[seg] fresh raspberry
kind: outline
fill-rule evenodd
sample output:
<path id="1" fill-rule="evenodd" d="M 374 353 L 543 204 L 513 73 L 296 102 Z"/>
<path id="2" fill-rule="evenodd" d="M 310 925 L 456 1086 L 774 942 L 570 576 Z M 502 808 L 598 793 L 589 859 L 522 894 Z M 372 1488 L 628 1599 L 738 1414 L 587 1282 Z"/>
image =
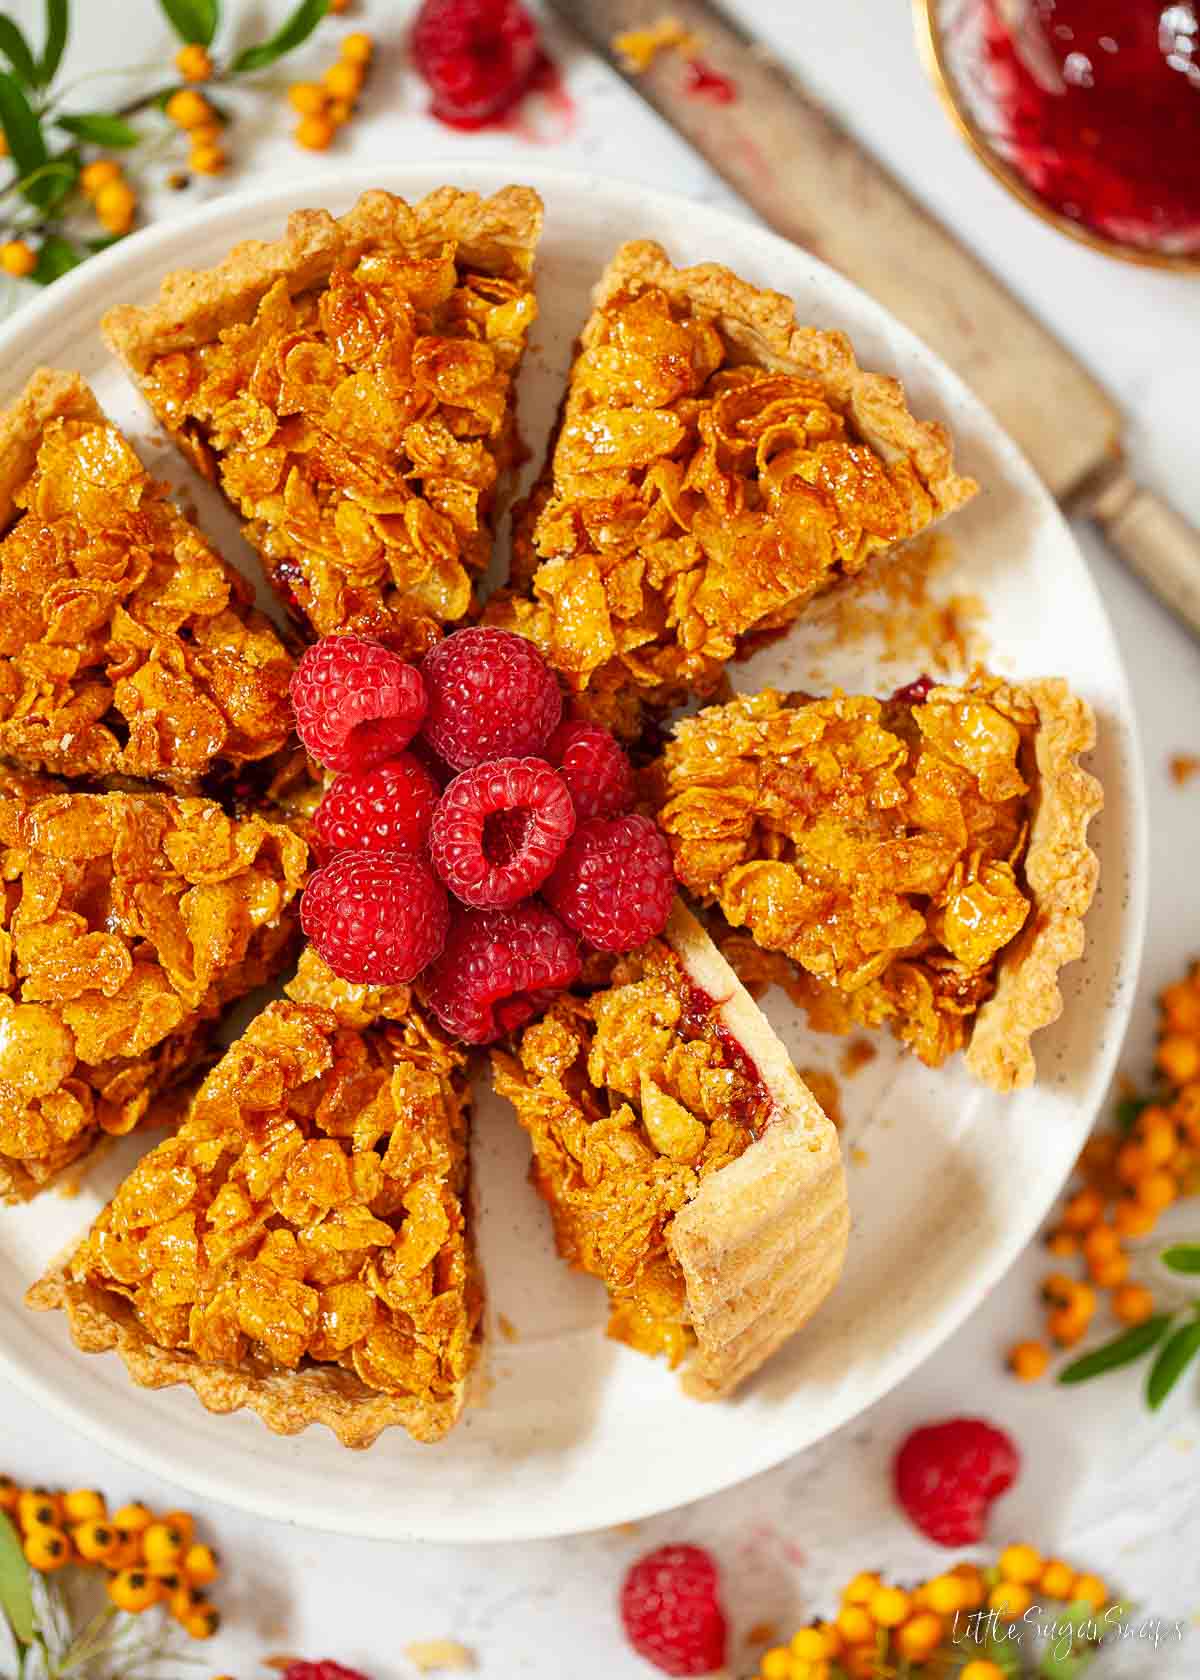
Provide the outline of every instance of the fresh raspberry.
<path id="1" fill-rule="evenodd" d="M 922 674 L 909 683 L 895 690 L 892 696 L 893 701 L 912 706 L 924 704 L 935 684 L 935 679 L 926 674 Z"/>
<path id="2" fill-rule="evenodd" d="M 539 64 L 540 48 L 537 26 L 518 0 L 425 0 L 415 19 L 410 40 L 414 66 L 432 89 L 432 113 L 442 121 L 461 128 L 477 128 L 507 110 L 527 89 Z"/>
<path id="3" fill-rule="evenodd" d="M 291 681 L 291 694 L 299 737 L 311 754 L 328 769 L 339 772 L 366 770 L 398 754 L 416 733 L 426 712 L 425 684 L 419 671 L 377 642 L 359 635 L 328 636 L 304 651 Z"/>
<path id="4" fill-rule="evenodd" d="M 948 1548 L 976 1544 L 983 1537 L 986 1514 L 991 1503 L 1012 1485 L 1021 1465 L 1016 1446 L 1006 1434 L 981 1419 L 960 1418 L 916 1429 L 902 1444 L 893 1463 L 896 1498 L 916 1527 L 930 1539 Z"/>
<path id="5" fill-rule="evenodd" d="M 623 1582 L 620 1599 L 621 1616 L 628 1640 L 638 1654 L 671 1677 L 711 1675 L 726 1665 L 727 1627 L 720 1600 L 718 1569 L 709 1553 L 692 1545 L 667 1545 L 648 1554 L 632 1565 Z"/>
<path id="6" fill-rule="evenodd" d="M 611 819 L 593 818 L 579 825 L 562 858 L 545 885 L 544 896 L 568 926 L 597 949 L 618 952 L 631 950 L 663 931 L 675 896 L 675 880 L 669 846 L 653 821 L 638 813 Z"/>
<path id="7" fill-rule="evenodd" d="M 540 755 L 561 716 L 561 696 L 554 676 L 531 641 L 510 631 L 483 627 L 461 630 L 447 637 L 426 656 L 422 669 L 430 696 L 423 727 L 424 736 L 438 754 L 457 770 L 465 770 L 496 758 Z"/>
<path id="8" fill-rule="evenodd" d="M 533 758 L 501 758 L 462 773 L 445 790 L 434 811 L 430 831 L 430 849 L 434 867 L 445 884 L 462 902 L 477 908 L 508 908 L 536 890 L 550 873 L 561 856 L 576 824 L 571 799 L 561 776 L 542 760 Z"/>
<path id="9" fill-rule="evenodd" d="M 455 917 L 442 955 L 430 970 L 426 980 L 428 1001 L 446 1030 L 472 1044 L 486 1043 L 524 1024 L 548 1005 L 553 993 L 571 985 L 581 972 L 577 941 L 550 910 L 533 900 L 510 910 L 462 911 Z"/>
<path id="10" fill-rule="evenodd" d="M 409 982 L 443 950 L 449 924 L 449 903 L 445 890 L 424 861 L 406 853 L 363 850 L 343 852 L 312 874 L 301 899 L 301 923 L 312 944 L 337 975 L 351 982 L 389 985 Z"/>
<path id="11" fill-rule="evenodd" d="M 329 1660 L 313 1662 L 300 1660 L 290 1663 L 283 1671 L 281 1680 L 368 1680 L 359 1671 L 355 1671 Z"/>
<path id="12" fill-rule="evenodd" d="M 632 767 L 626 754 L 609 731 L 600 725 L 584 721 L 565 721 L 559 725 L 546 745 L 545 756 L 558 769 L 570 792 L 577 820 L 581 822 L 593 817 L 616 817 L 630 810 L 635 799 Z"/>
<path id="13" fill-rule="evenodd" d="M 431 819 L 441 791 L 430 772 L 411 753 L 404 753 L 367 771 L 341 773 L 326 792 L 315 814 L 314 827 L 319 853 L 325 860 L 345 850 L 422 852 L 427 844 Z"/>

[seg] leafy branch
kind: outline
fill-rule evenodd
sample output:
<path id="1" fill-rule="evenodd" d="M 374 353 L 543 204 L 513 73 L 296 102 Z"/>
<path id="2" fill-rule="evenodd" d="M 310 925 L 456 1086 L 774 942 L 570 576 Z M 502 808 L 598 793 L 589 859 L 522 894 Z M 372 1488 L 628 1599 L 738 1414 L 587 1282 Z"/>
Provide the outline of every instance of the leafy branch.
<path id="1" fill-rule="evenodd" d="M 70 32 L 70 0 L 45 0 L 41 45 L 36 48 L 14 17 L 0 11 L 0 134 L 12 168 L 0 182 L 0 268 L 45 285 L 132 229 L 137 200 L 115 159 L 94 156 L 95 151 L 130 153 L 148 138 L 139 118 L 170 122 L 191 132 L 191 168 L 198 173 L 216 173 L 226 162 L 219 136 L 228 118 L 207 95 L 210 87 L 227 86 L 274 65 L 308 39 L 329 9 L 330 0 L 300 0 L 278 29 L 267 38 L 226 55 L 210 54 L 223 23 L 221 0 L 158 0 L 162 11 L 181 44 L 174 63 L 179 76 L 110 110 L 66 109 L 72 90 L 57 80 Z M 91 212 L 109 237 L 90 238 L 81 230 L 81 217 Z"/>
<path id="2" fill-rule="evenodd" d="M 1159 1409 L 1200 1353 L 1200 1295 L 1195 1296 L 1187 1307 L 1157 1314 L 1068 1364 L 1057 1379 L 1065 1385 L 1075 1385 L 1136 1362 L 1154 1351 L 1145 1386 L 1146 1403 L 1152 1411 Z M 1200 1276 L 1200 1243 L 1177 1243 L 1165 1249 L 1160 1257 L 1167 1269 L 1178 1275 Z M 1181 1311 L 1187 1314 L 1183 1323 L 1178 1323 Z"/>

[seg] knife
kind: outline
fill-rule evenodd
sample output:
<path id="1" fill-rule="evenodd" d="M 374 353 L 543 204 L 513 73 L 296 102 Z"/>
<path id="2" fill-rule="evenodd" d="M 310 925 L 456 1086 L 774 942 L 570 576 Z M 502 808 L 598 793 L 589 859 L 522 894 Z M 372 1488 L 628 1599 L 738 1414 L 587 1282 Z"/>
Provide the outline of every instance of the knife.
<path id="1" fill-rule="evenodd" d="M 1200 635 L 1200 532 L 1158 495 L 1138 483 L 1121 455 L 1122 411 L 1104 387 L 1058 339 L 809 94 L 784 64 L 709 0 L 670 0 L 670 15 L 702 41 L 703 61 L 735 84 L 736 98 L 722 105 L 687 92 L 677 53 L 663 53 L 639 76 L 628 73 L 613 46 L 614 36 L 661 22 L 665 0 L 549 0 L 549 4 L 777 231 L 843 272 L 907 324 L 960 374 L 1019 443 L 1067 514 L 1094 518 L 1124 559 L 1178 617 Z M 1030 389 L 1055 392 L 1052 404 L 1030 400 Z"/>

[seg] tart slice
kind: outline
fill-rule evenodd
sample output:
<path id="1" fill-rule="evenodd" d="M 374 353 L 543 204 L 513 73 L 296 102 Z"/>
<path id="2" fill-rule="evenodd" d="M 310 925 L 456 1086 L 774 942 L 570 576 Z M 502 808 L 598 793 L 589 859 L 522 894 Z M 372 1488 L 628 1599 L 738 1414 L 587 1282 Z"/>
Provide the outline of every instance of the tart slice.
<path id="1" fill-rule="evenodd" d="M 142 1158 L 70 1258 L 30 1290 L 31 1307 L 66 1309 L 76 1343 L 84 1352 L 118 1351 L 136 1383 L 151 1388 L 188 1383 L 211 1412 L 251 1408 L 276 1433 L 295 1434 L 314 1423 L 326 1424 L 346 1447 L 369 1447 L 384 1428 L 400 1425 L 419 1441 L 439 1440 L 459 1418 L 477 1340 L 482 1301 L 467 1231 L 467 1123 L 463 1057 L 406 1000 L 388 1002 L 398 1019 L 385 1026 L 366 1026 L 378 1002 L 367 989 L 323 981 L 319 963 L 311 963 L 297 990 L 328 1003 L 272 1002 L 204 1080 L 176 1134 Z"/>
<path id="2" fill-rule="evenodd" d="M 656 710 L 714 692 L 725 664 L 790 626 L 814 595 L 863 568 L 873 554 L 913 536 L 970 498 L 976 486 L 954 470 L 949 438 L 939 424 L 915 420 L 896 380 L 860 370 L 846 337 L 797 324 L 792 302 L 712 264 L 677 270 L 658 245 L 643 240 L 622 246 L 597 284 L 551 453 L 538 486 L 516 521 L 512 588 L 488 608 L 491 620 L 530 635 L 592 713 L 632 734 L 643 702 Z"/>
<path id="3" fill-rule="evenodd" d="M 252 607 L 251 588 L 168 498 L 78 375 L 42 369 L 0 418 L 0 754 L 25 768 L 76 777 L 124 776 L 158 780 L 182 792 L 195 791 L 206 776 L 264 759 L 283 746 L 292 730 L 287 690 L 294 662 L 268 620 Z"/>
<path id="4" fill-rule="evenodd" d="M 511 1101 L 532 1142 L 532 1180 L 550 1206 L 560 1255 L 607 1284 L 611 1301 L 609 1334 L 648 1354 L 664 1353 L 674 1366 L 687 1357 L 683 1387 L 696 1398 L 715 1398 L 730 1392 L 811 1316 L 837 1281 L 846 1247 L 849 1214 L 838 1137 L 759 1010 L 694 918 L 677 902 L 664 935 L 616 962 L 609 982 L 588 995 L 564 995 L 518 1036 L 514 1053 L 492 1052 L 496 1088 Z"/>
<path id="5" fill-rule="evenodd" d="M 1059 678 L 1013 684 L 979 673 L 964 687 L 934 686 L 923 679 L 885 701 L 840 695 L 816 700 L 766 690 L 681 720 L 656 769 L 660 822 L 671 843 L 679 880 L 751 937 L 731 959 L 745 979 L 785 978 L 817 1026 L 839 1031 L 885 1024 L 932 1067 L 964 1048 L 969 1071 L 999 1091 L 1025 1086 L 1036 1074 L 1030 1037 L 1062 1012 L 1058 971 L 1084 951 L 1084 918 L 1097 885 L 1099 864 L 1087 841 L 1088 824 L 1103 802 L 1100 784 L 1077 763 L 1096 740 L 1093 713 Z"/>
<path id="6" fill-rule="evenodd" d="M 389 633 L 405 656 L 418 655 L 472 609 L 473 581 L 490 559 L 492 516 L 498 489 L 519 455 L 513 380 L 537 309 L 531 280 L 542 202 L 531 189 L 510 186 L 491 198 L 444 188 L 413 206 L 383 191 L 367 192 L 341 220 L 319 210 L 293 213 L 281 241 L 240 244 L 213 270 L 170 274 L 150 308 L 119 307 L 104 317 L 105 334 L 174 440 L 239 510 L 272 583 L 306 627 L 318 636 L 345 629 Z"/>
<path id="7" fill-rule="evenodd" d="M 289 958 L 297 930 L 296 902 L 307 863 L 307 847 L 289 827 L 254 817 L 234 821 L 211 801 L 160 795 L 66 793 L 31 778 L 7 779 L 0 803 L 0 865 L 6 885 L 0 940 L 0 1200 L 20 1200 L 35 1193 L 108 1134 L 123 1134 L 146 1121 L 151 1098 L 183 1075 L 206 1050 L 212 1023 L 224 1006 L 269 979 Z"/>

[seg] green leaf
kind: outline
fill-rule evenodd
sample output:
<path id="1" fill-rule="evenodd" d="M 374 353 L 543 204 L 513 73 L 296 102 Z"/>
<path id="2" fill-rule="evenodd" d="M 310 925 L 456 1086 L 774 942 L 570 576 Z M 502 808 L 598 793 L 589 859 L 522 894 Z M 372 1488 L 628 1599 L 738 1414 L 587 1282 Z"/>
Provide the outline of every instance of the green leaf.
<path id="1" fill-rule="evenodd" d="M 161 8 L 181 40 L 188 44 L 197 44 L 207 47 L 212 43 L 220 21 L 220 0 L 159 0 Z"/>
<path id="2" fill-rule="evenodd" d="M 1188 1366 L 1200 1351 L 1200 1323 L 1193 1322 L 1176 1330 L 1165 1343 L 1156 1357 L 1147 1378 L 1146 1393 L 1147 1402 L 1151 1410 L 1159 1409 Z"/>
<path id="3" fill-rule="evenodd" d="M 36 202 L 43 211 L 50 212 L 58 207 L 77 183 L 80 172 L 78 155 L 73 152 L 63 154 L 45 163 L 21 181 L 21 188 L 27 197 Z"/>
<path id="4" fill-rule="evenodd" d="M 59 68 L 68 36 L 69 22 L 69 0 L 46 0 L 46 35 L 39 67 L 39 81 L 42 86 L 49 85 Z"/>
<path id="5" fill-rule="evenodd" d="M 1163 1264 L 1173 1271 L 1186 1274 L 1200 1274 L 1200 1244 L 1190 1243 L 1182 1243 L 1170 1246 L 1162 1251 L 1161 1258 Z"/>
<path id="6" fill-rule="evenodd" d="M 31 1643 L 34 1631 L 34 1617 L 31 1569 L 25 1558 L 16 1531 L 7 1515 L 0 1511 L 0 1608 L 7 1618 L 18 1641 L 25 1646 Z"/>
<path id="7" fill-rule="evenodd" d="M 10 72 L 0 72 L 0 121 L 19 180 L 33 177 L 49 160 L 40 124 L 16 78 Z M 36 182 L 21 188 L 26 197 L 36 205 L 44 206 L 45 183 Z"/>
<path id="8" fill-rule="evenodd" d="M 239 73 L 259 70 L 272 64 L 306 40 L 327 12 L 328 0 L 300 0 L 300 3 L 276 33 L 266 41 L 246 49 L 233 61 L 232 69 Z"/>
<path id="9" fill-rule="evenodd" d="M 39 285 L 48 285 L 77 266 L 83 259 L 82 254 L 74 244 L 59 235 L 49 235 L 43 241 L 40 248 L 37 265 L 30 278 Z"/>
<path id="10" fill-rule="evenodd" d="M 1165 1336 L 1172 1319 L 1172 1314 L 1158 1314 L 1069 1364 L 1059 1375 L 1058 1380 L 1062 1384 L 1073 1385 L 1133 1362 L 1153 1348 Z"/>
<path id="11" fill-rule="evenodd" d="M 108 148 L 125 148 L 137 145 L 142 137 L 136 129 L 122 118 L 104 113 L 77 113 L 54 118 L 57 127 L 89 143 Z"/>
<path id="12" fill-rule="evenodd" d="M 31 49 L 17 23 L 5 14 L 0 14 L 0 50 L 8 60 L 19 80 L 27 86 L 35 86 L 38 81 L 38 68 Z"/>
<path id="13" fill-rule="evenodd" d="M 1120 1099 L 1115 1110 L 1116 1125 L 1122 1132 L 1128 1134 L 1145 1108 L 1151 1105 L 1152 1098 L 1143 1096 L 1131 1096 Z"/>

